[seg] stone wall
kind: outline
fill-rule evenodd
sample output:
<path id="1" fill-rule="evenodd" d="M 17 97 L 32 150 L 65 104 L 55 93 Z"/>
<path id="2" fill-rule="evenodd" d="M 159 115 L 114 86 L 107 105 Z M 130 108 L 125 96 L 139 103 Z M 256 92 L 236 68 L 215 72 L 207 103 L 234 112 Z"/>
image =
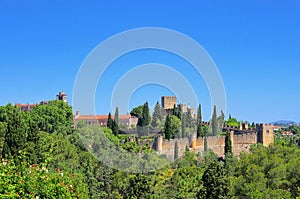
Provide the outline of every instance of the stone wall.
<path id="1" fill-rule="evenodd" d="M 188 138 L 171 139 L 169 140 L 161 140 L 164 139 L 160 135 L 157 141 L 158 141 L 162 143 L 161 148 L 158 145 L 159 149 L 158 150 L 160 155 L 166 155 L 169 160 L 173 160 L 174 158 L 175 148 L 175 144 L 177 141 L 178 145 L 178 153 L 179 157 L 184 155 L 185 150 L 186 146 L 190 147 L 190 139 Z"/>
<path id="2" fill-rule="evenodd" d="M 232 148 L 234 155 L 239 156 L 243 152 L 249 152 L 251 145 L 260 143 L 267 146 L 274 143 L 274 134 L 273 127 L 274 126 L 270 125 L 261 124 L 256 126 L 256 131 L 250 130 L 248 128 L 244 129 L 236 128 L 238 129 L 231 129 L 230 135 L 232 143 Z M 196 138 L 196 132 L 189 137 L 190 138 L 185 138 L 169 140 L 164 140 L 162 136 L 158 136 L 155 140 L 154 147 L 160 155 L 166 155 L 169 160 L 174 160 L 174 155 L 175 143 L 178 142 L 179 154 L 178 152 L 179 157 L 184 155 L 185 148 L 188 146 L 190 150 L 196 153 L 204 154 L 204 138 Z M 224 157 L 225 136 L 207 136 L 207 142 L 208 148 L 212 149 L 219 157 Z"/>

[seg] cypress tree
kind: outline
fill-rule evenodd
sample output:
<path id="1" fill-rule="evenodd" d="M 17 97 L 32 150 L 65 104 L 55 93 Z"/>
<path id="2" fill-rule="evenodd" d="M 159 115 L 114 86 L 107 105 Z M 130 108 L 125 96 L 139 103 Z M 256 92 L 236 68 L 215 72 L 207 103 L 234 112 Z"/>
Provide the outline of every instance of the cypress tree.
<path id="1" fill-rule="evenodd" d="M 185 136 L 185 117 L 183 113 L 181 121 L 182 122 L 181 125 L 181 134 L 182 138 L 185 138 L 186 134 Z"/>
<path id="2" fill-rule="evenodd" d="M 109 111 L 107 123 L 107 127 L 111 129 L 112 131 L 113 125 L 113 121 L 111 115 L 111 114 Z"/>
<path id="3" fill-rule="evenodd" d="M 158 127 L 161 121 L 163 116 L 162 117 L 162 113 L 161 108 L 159 102 L 157 102 L 155 106 L 152 118 L 151 126 L 155 128 L 156 127 Z"/>
<path id="4" fill-rule="evenodd" d="M 225 145 L 224 149 L 225 157 L 225 167 L 227 171 L 227 172 L 232 173 L 234 170 L 234 159 L 232 149 L 232 143 L 231 138 L 229 130 L 226 134 L 225 139 Z"/>
<path id="5" fill-rule="evenodd" d="M 146 102 L 143 107 L 142 120 L 142 126 L 148 126 L 150 124 L 151 120 L 150 111 L 148 106 L 148 102 Z"/>
<path id="6" fill-rule="evenodd" d="M 232 154 L 232 143 L 230 135 L 230 134 L 229 130 L 226 134 L 225 139 L 225 145 L 224 149 L 225 155 L 226 157 L 228 154 Z"/>
<path id="7" fill-rule="evenodd" d="M 207 152 L 208 150 L 207 139 L 207 135 L 205 135 L 204 140 L 204 152 Z"/>
<path id="8" fill-rule="evenodd" d="M 177 112 L 177 117 L 180 119 L 182 119 L 182 104 L 179 104 L 179 106 Z"/>
<path id="9" fill-rule="evenodd" d="M 175 104 L 174 103 L 173 110 L 173 115 L 176 116 L 177 116 L 177 109 Z"/>
<path id="10" fill-rule="evenodd" d="M 174 160 L 177 160 L 179 155 L 178 156 L 179 151 L 178 147 L 178 143 L 176 140 L 175 144 L 174 155 Z"/>
<path id="11" fill-rule="evenodd" d="M 198 108 L 197 115 L 197 138 L 201 137 L 203 138 L 204 136 L 202 130 L 202 114 L 201 107 L 200 103 Z"/>
<path id="12" fill-rule="evenodd" d="M 202 178 L 203 183 L 205 190 L 204 198 L 210 199 L 221 198 L 228 198 L 230 189 L 229 188 L 229 182 L 228 177 L 224 168 L 221 164 L 216 161 L 212 161 L 208 166 L 203 175 Z"/>
<path id="13" fill-rule="evenodd" d="M 170 116 L 168 115 L 167 115 L 165 123 L 165 125 L 164 129 L 165 133 L 164 132 L 165 136 L 166 137 L 164 138 L 169 140 L 171 137 L 170 120 Z"/>
<path id="14" fill-rule="evenodd" d="M 11 116 L 9 116 L 7 123 L 7 130 L 5 135 L 5 139 L 3 148 L 3 152 L 2 156 L 6 158 L 16 156 L 20 150 L 23 150 L 28 138 L 26 122 L 25 113 L 20 112 L 17 108 L 14 108 Z"/>
<path id="15" fill-rule="evenodd" d="M 117 136 L 119 133 L 119 127 L 116 121 L 114 120 L 113 119 L 112 126 L 112 131 L 115 136 Z"/>
<path id="16" fill-rule="evenodd" d="M 212 133 L 214 136 L 217 135 L 218 124 L 217 117 L 217 113 L 216 106 L 215 104 L 212 118 Z"/>
<path id="17" fill-rule="evenodd" d="M 193 128 L 195 124 L 194 123 L 192 116 L 192 113 L 190 108 L 188 108 L 188 110 L 186 114 L 185 123 L 186 127 L 191 128 Z"/>
<path id="18" fill-rule="evenodd" d="M 119 111 L 117 106 L 116 108 L 114 116 L 114 119 L 117 125 L 119 125 Z"/>

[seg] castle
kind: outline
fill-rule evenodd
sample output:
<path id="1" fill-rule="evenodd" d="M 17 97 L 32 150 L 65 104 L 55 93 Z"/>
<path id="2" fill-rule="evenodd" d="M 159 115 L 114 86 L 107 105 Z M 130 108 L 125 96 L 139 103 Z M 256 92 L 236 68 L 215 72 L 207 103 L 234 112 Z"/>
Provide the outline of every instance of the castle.
<path id="1" fill-rule="evenodd" d="M 181 108 L 183 113 L 188 113 L 189 111 L 191 115 L 195 120 L 196 116 L 194 113 L 194 108 L 187 106 L 189 105 L 183 104 L 178 104 L 177 106 L 177 100 L 176 96 L 163 96 L 161 97 L 161 101 L 162 109 L 164 114 L 168 114 L 172 115 L 173 113 L 174 106 L 178 108 L 180 107 Z"/>
<path id="2" fill-rule="evenodd" d="M 260 143 L 265 146 L 269 146 L 270 144 L 274 143 L 274 136 L 273 125 L 267 124 L 257 124 L 255 129 L 248 128 L 248 124 L 241 124 L 239 128 L 231 127 L 224 127 L 222 131 L 226 132 L 230 131 L 230 135 L 232 144 L 232 149 L 235 156 L 239 156 L 243 152 L 249 152 L 250 146 L 256 144 Z M 155 139 L 154 143 L 152 148 L 157 151 L 158 155 L 164 155 L 170 160 L 174 160 L 175 144 L 177 141 L 178 147 L 178 155 L 179 157 L 184 155 L 187 146 L 191 152 L 204 154 L 204 138 L 197 138 L 196 133 L 192 133 L 188 138 L 184 138 L 172 139 L 168 140 L 164 139 L 162 135 L 158 135 Z M 209 149 L 210 149 L 220 157 L 224 157 L 225 136 L 207 136 L 207 145 Z"/>
<path id="3" fill-rule="evenodd" d="M 40 101 L 39 104 L 28 104 L 30 103 L 25 104 L 21 104 L 19 103 L 15 104 L 16 106 L 20 108 L 20 110 L 26 112 L 30 112 L 35 106 L 39 105 L 48 104 L 49 101 Z M 68 103 L 67 100 L 67 96 L 65 92 L 63 91 L 59 92 L 56 96 L 56 100 L 60 100 L 66 102 L 64 103 Z"/>

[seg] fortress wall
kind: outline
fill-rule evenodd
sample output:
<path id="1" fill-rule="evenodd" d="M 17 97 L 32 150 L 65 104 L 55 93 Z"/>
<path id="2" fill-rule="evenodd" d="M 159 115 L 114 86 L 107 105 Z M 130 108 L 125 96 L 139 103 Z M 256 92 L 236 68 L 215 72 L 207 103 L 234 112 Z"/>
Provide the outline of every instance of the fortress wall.
<path id="1" fill-rule="evenodd" d="M 225 136 L 208 136 L 207 139 L 208 146 L 212 147 L 213 146 L 225 146 Z"/>
<path id="2" fill-rule="evenodd" d="M 196 147 L 204 147 L 204 138 L 197 138 L 196 143 Z"/>
<path id="3" fill-rule="evenodd" d="M 239 144 L 237 145 L 233 145 L 232 148 L 233 154 L 238 157 L 242 152 L 244 152 L 249 153 L 250 151 L 250 149 L 251 145 L 254 145 L 252 144 Z"/>
<path id="4" fill-rule="evenodd" d="M 232 145 L 247 144 L 256 144 L 257 142 L 257 134 L 255 133 L 246 133 L 248 134 L 234 135 L 233 138 L 233 142 L 234 144 Z"/>
<path id="5" fill-rule="evenodd" d="M 189 147 L 189 139 L 187 138 L 179 138 L 181 139 L 176 139 L 164 140 L 162 144 L 162 150 L 173 150 L 175 147 L 176 140 L 178 144 L 178 148 L 183 148 L 184 150 L 187 144 Z"/>
<path id="6" fill-rule="evenodd" d="M 189 139 L 187 138 L 181 138 L 179 139 L 163 140 L 162 145 L 162 149 L 161 154 L 163 154 L 167 156 L 167 159 L 172 160 L 174 160 L 175 146 L 176 140 L 178 144 L 178 153 L 179 157 L 183 156 L 184 155 L 186 146 L 189 146 Z"/>
<path id="7" fill-rule="evenodd" d="M 256 132 L 247 130 L 243 131 L 238 130 L 237 132 L 242 134 L 234 134 L 234 130 L 231 131 L 232 148 L 234 155 L 239 156 L 243 152 L 249 153 L 251 145 L 261 143 L 265 146 L 274 143 L 274 133 L 272 125 L 265 125 L 261 124 L 256 126 Z M 175 143 L 178 142 L 179 154 L 178 152 L 179 157 L 184 155 L 186 146 L 189 146 L 189 150 L 195 153 L 199 153 L 204 154 L 204 138 L 196 138 L 194 134 L 188 138 L 181 139 L 167 140 L 163 140 L 161 136 L 160 138 L 156 148 L 161 150 L 157 150 L 159 154 L 163 154 L 167 156 L 171 160 L 173 160 L 174 156 Z M 208 148 L 212 150 L 220 157 L 224 157 L 225 136 L 207 136 L 207 142 Z"/>

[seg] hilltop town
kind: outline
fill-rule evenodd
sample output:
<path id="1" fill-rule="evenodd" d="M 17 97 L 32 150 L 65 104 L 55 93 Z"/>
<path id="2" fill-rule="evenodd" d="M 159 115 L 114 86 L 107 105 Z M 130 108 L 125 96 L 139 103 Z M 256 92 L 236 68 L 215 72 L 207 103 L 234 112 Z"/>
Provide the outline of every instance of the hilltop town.
<path id="1" fill-rule="evenodd" d="M 249 152 L 251 145 L 259 143 L 267 147 L 274 142 L 274 126 L 270 124 L 257 124 L 254 126 L 247 123 L 239 123 L 238 126 L 229 126 L 230 124 L 225 122 L 224 116 L 219 116 L 217 132 L 212 132 L 213 120 L 205 122 L 201 119 L 201 107 L 198 108 L 198 113 L 196 113 L 194 108 L 181 103 L 177 104 L 177 100 L 175 96 L 161 96 L 161 105 L 157 102 L 152 118 L 152 122 L 148 122 L 146 130 L 143 127 L 142 133 L 138 131 L 143 125 L 138 122 L 143 118 L 142 114 L 145 104 L 132 110 L 130 114 L 123 115 L 118 113 L 113 115 L 109 114 L 105 115 L 80 115 L 79 111 L 75 112 L 73 119 L 75 126 L 81 123 L 88 125 L 99 125 L 102 127 L 107 127 L 110 119 L 113 121 L 118 119 L 118 132 L 115 134 L 125 134 L 129 136 L 133 142 L 140 136 L 155 138 L 148 142 L 142 142 L 148 144 L 160 155 L 165 155 L 169 160 L 174 160 L 175 152 L 175 144 L 178 149 L 178 157 L 183 156 L 186 149 L 187 148 L 197 154 L 205 151 L 205 145 L 220 157 L 224 157 L 225 141 L 226 133 L 230 133 L 233 154 L 237 156 L 242 152 Z M 172 136 L 166 137 L 166 118 L 172 118 L 177 122 L 177 126 L 171 131 Z M 31 111 L 34 106 L 48 104 L 48 101 L 42 101 L 38 104 L 15 104 L 23 111 Z M 56 99 L 67 103 L 67 94 L 63 91 L 56 94 Z M 139 115 L 134 111 L 140 110 Z"/>
<path id="2" fill-rule="evenodd" d="M 74 111 L 68 104 L 66 92 L 59 92 L 54 100 L 47 100 L 34 104 L 9 104 L 0 107 L 0 154 L 2 158 L 0 166 L 0 187 L 6 187 L 17 182 L 31 182 L 29 183 L 18 183 L 16 189 L 19 196 L 32 198 L 43 193 L 51 187 L 49 194 L 56 198 L 63 194 L 67 198 L 81 196 L 78 198 L 112 196 L 116 193 L 123 198 L 129 198 L 133 195 L 137 197 L 143 194 L 160 196 L 165 193 L 164 198 L 174 198 L 179 192 L 183 194 L 184 198 L 207 198 L 212 196 L 210 183 L 219 183 L 220 185 L 212 187 L 225 195 L 235 196 L 248 195 L 261 197 L 260 193 L 242 189 L 249 186 L 257 186 L 259 190 L 262 182 L 269 196 L 276 196 L 292 198 L 299 195 L 299 173 L 298 164 L 300 155 L 299 144 L 300 131 L 298 126 L 281 127 L 270 124 L 258 124 L 239 121 L 231 116 L 227 119 L 222 111 L 218 114 L 215 106 L 210 121 L 202 121 L 201 104 L 196 110 L 184 104 L 178 103 L 175 96 L 161 96 L 161 102 L 157 102 L 151 115 L 147 102 L 131 110 L 130 114 L 119 114 L 118 108 L 112 113 L 105 115 L 81 115 L 79 111 Z M 0 190 L 0 196 L 12 194 L 4 189 Z M 285 186 L 272 184 L 275 178 L 276 183 L 282 182 Z M 139 192 L 134 194 L 130 191 L 132 187 Z M 106 182 L 114 188 L 102 186 Z M 213 198 L 218 198 L 219 194 L 215 194 Z M 34 191 L 24 191 L 29 188 Z M 160 182 L 162 186 L 155 186 Z M 56 190 L 65 190 L 63 193 Z M 185 184 L 178 187 L 181 182 Z M 259 184 L 256 179 L 261 179 Z M 287 184 L 283 182 L 294 182 Z M 21 172 L 11 172 L 16 170 Z"/>

